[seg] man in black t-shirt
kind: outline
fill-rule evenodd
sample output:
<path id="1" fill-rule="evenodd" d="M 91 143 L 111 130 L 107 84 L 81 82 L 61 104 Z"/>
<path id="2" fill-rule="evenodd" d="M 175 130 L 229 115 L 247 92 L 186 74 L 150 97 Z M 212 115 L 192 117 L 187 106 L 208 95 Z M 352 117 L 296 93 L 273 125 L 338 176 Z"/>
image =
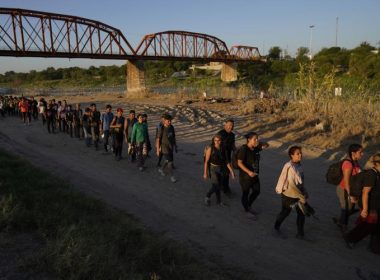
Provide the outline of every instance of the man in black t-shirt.
<path id="1" fill-rule="evenodd" d="M 159 135 L 156 139 L 156 153 L 158 157 L 162 154 L 165 161 L 163 167 L 158 169 L 158 170 L 162 176 L 165 176 L 165 168 L 170 176 L 170 180 L 174 183 L 178 180 L 173 176 L 173 151 L 177 152 L 177 146 L 174 127 L 171 124 L 172 117 L 167 114 L 163 116 L 164 122 L 163 120 L 163 125 L 159 133 Z"/>
<path id="2" fill-rule="evenodd" d="M 259 167 L 260 157 L 260 153 L 263 148 L 269 147 L 269 144 L 263 142 L 259 143 L 258 136 L 255 132 L 250 132 L 245 136 L 247 140 L 247 144 L 242 146 L 239 150 L 237 157 L 237 164 L 240 170 L 239 175 L 239 182 L 241 186 L 242 190 L 242 204 L 246 213 L 247 217 L 253 220 L 256 220 L 256 212 L 252 210 L 251 206 L 256 199 L 260 193 Z"/>
<path id="3" fill-rule="evenodd" d="M 224 123 L 224 129 L 221 130 L 217 133 L 221 136 L 222 140 L 222 144 L 227 154 L 228 159 L 227 157 L 228 162 L 231 162 L 231 158 L 232 152 L 236 151 L 235 140 L 235 134 L 232 132 L 234 127 L 234 122 L 231 118 Z M 222 183 L 223 191 L 226 195 L 230 195 L 231 191 L 229 185 L 229 171 L 227 170 L 226 174 L 222 179 Z"/>
<path id="4" fill-rule="evenodd" d="M 355 244 L 361 240 L 369 234 L 371 233 L 370 250 L 375 253 L 380 254 L 380 226 L 379 222 L 380 210 L 380 153 L 379 153 L 372 157 L 373 168 L 364 172 L 364 176 L 362 184 L 363 186 L 362 195 L 359 201 L 361 208 L 360 216 L 357 225 L 348 233 L 344 237 L 348 247 L 353 248 Z"/>
<path id="5" fill-rule="evenodd" d="M 94 143 L 96 151 L 98 149 L 99 137 L 100 128 L 101 122 L 101 115 L 99 111 L 97 111 L 96 104 L 94 103 L 90 105 L 91 110 L 90 119 L 91 131 L 92 139 Z"/>

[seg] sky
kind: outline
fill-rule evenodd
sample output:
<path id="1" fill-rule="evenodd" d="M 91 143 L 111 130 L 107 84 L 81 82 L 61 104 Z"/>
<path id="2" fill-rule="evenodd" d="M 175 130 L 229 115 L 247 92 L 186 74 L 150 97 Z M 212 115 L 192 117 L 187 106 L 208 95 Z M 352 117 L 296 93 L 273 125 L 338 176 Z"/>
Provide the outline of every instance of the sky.
<path id="1" fill-rule="evenodd" d="M 265 55 L 271 47 L 278 46 L 293 56 L 299 47 L 311 47 L 313 53 L 318 52 L 321 48 L 335 46 L 336 34 L 338 34 L 338 46 L 350 49 L 358 46 L 361 42 L 366 41 L 379 48 L 380 36 L 380 0 L 273 0 L 269 1 L 259 0 L 139 0 L 13 0 L 0 0 L 0 7 L 11 8 L 18 8 L 72 15 L 98 20 L 121 30 L 132 46 L 136 47 L 144 35 L 169 30 L 180 30 L 203 33 L 217 37 L 226 42 L 228 48 L 234 45 L 248 45 L 258 47 L 261 54 Z M 32 58 L 0 57 L 0 74 L 8 71 L 25 72 L 32 70 L 41 70 L 51 66 L 55 68 L 76 66 L 87 68 L 92 65 L 122 65 L 125 61 L 115 60 Z M 338 18 L 338 32 L 336 32 L 336 18 Z"/>

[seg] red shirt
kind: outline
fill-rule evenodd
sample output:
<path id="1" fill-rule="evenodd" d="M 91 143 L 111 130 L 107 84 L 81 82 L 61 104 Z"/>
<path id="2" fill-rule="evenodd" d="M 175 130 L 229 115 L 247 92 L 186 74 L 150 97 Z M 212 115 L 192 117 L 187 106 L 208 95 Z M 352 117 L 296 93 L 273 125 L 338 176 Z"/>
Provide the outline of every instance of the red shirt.
<path id="1" fill-rule="evenodd" d="M 24 112 L 28 112 L 29 106 L 28 102 L 26 101 L 20 103 L 20 108 L 21 112 L 26 113 Z"/>
<path id="2" fill-rule="evenodd" d="M 355 175 L 361 172 L 361 169 L 358 163 L 359 162 L 354 161 L 353 164 L 351 161 L 347 160 L 345 160 L 342 165 L 342 171 L 352 169 L 351 174 L 351 176 Z M 343 189 L 345 189 L 346 185 L 345 186 L 344 178 L 342 178 L 341 183 L 340 181 L 339 186 Z"/>

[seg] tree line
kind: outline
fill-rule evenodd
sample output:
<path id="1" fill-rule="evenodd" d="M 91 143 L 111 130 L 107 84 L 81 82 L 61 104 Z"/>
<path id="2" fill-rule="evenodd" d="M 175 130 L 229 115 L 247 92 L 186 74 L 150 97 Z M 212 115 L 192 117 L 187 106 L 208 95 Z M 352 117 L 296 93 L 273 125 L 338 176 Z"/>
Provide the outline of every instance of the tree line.
<path id="1" fill-rule="evenodd" d="M 301 46 L 293 58 L 277 46 L 270 48 L 266 63 L 242 63 L 238 65 L 239 78 L 238 82 L 232 83 L 233 86 L 248 85 L 254 88 L 267 90 L 271 88 L 276 88 L 282 90 L 293 90 L 299 87 L 301 72 L 312 67 L 313 78 L 325 79 L 327 76 L 334 79 L 334 85 L 354 91 L 356 90 L 378 92 L 380 85 L 380 50 L 366 42 L 352 49 L 348 49 L 337 47 L 323 48 L 310 59 L 309 54 L 309 49 Z M 126 65 L 118 66 L 113 65 L 96 67 L 92 66 L 87 69 L 77 67 L 59 68 L 50 67 L 41 71 L 32 70 L 28 73 L 18 73 L 10 71 L 0 75 L 0 87 L 47 88 L 84 87 L 115 86 L 125 85 Z M 188 68 L 195 63 L 189 62 L 146 61 L 144 65 L 146 78 L 150 84 L 162 83 L 175 85 L 182 84 L 194 85 L 198 83 L 203 84 L 208 80 L 207 85 L 223 84 L 218 77 L 207 71 L 202 70 L 192 71 Z M 184 70 L 188 75 L 184 78 L 172 77 L 173 73 Z"/>

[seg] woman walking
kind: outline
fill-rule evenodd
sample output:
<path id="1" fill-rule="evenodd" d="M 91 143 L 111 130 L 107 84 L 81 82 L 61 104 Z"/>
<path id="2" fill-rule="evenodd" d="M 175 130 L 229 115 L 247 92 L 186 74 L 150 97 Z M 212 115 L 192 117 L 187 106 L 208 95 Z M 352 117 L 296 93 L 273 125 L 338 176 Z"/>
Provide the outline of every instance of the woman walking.
<path id="1" fill-rule="evenodd" d="M 304 231 L 305 215 L 303 211 L 305 205 L 308 197 L 308 195 L 304 186 L 304 175 L 301 163 L 302 157 L 302 149 L 298 146 L 293 146 L 288 150 L 288 154 L 291 160 L 284 165 L 276 187 L 276 192 L 281 194 L 282 206 L 281 212 L 278 215 L 274 227 L 277 232 L 281 234 L 280 227 L 281 225 L 286 218 L 291 212 L 292 208 L 295 208 L 297 213 L 297 233 L 296 237 L 299 239 L 304 239 Z"/>
<path id="2" fill-rule="evenodd" d="M 336 223 L 343 233 L 347 232 L 347 228 L 349 217 L 354 211 L 354 203 L 356 202 L 355 198 L 349 196 L 350 188 L 350 177 L 356 175 L 361 172 L 361 169 L 358 161 L 362 158 L 363 154 L 363 147 L 359 144 L 353 144 L 349 146 L 347 155 L 342 164 L 342 171 L 343 177 L 340 183 L 336 188 L 336 192 L 339 202 L 341 210 L 339 220 L 335 218 L 332 220 Z"/>
<path id="3" fill-rule="evenodd" d="M 122 107 L 117 109 L 117 114 L 113 119 L 110 125 L 111 130 L 113 130 L 114 143 L 115 153 L 115 158 L 118 162 L 122 157 L 122 149 L 123 145 L 124 131 L 125 119 L 123 116 L 123 111 Z"/>
<path id="4" fill-rule="evenodd" d="M 227 173 L 227 168 L 234 179 L 235 175 L 226 150 L 222 145 L 222 139 L 221 135 L 217 134 L 212 139 L 211 145 L 207 147 L 205 153 L 204 168 L 204 172 L 203 176 L 206 181 L 209 176 L 211 179 L 211 188 L 207 194 L 205 200 L 206 205 L 210 206 L 211 202 L 210 199 L 212 194 L 215 193 L 218 205 L 224 205 L 221 201 L 221 197 L 220 193 L 223 186 L 223 179 Z"/>

